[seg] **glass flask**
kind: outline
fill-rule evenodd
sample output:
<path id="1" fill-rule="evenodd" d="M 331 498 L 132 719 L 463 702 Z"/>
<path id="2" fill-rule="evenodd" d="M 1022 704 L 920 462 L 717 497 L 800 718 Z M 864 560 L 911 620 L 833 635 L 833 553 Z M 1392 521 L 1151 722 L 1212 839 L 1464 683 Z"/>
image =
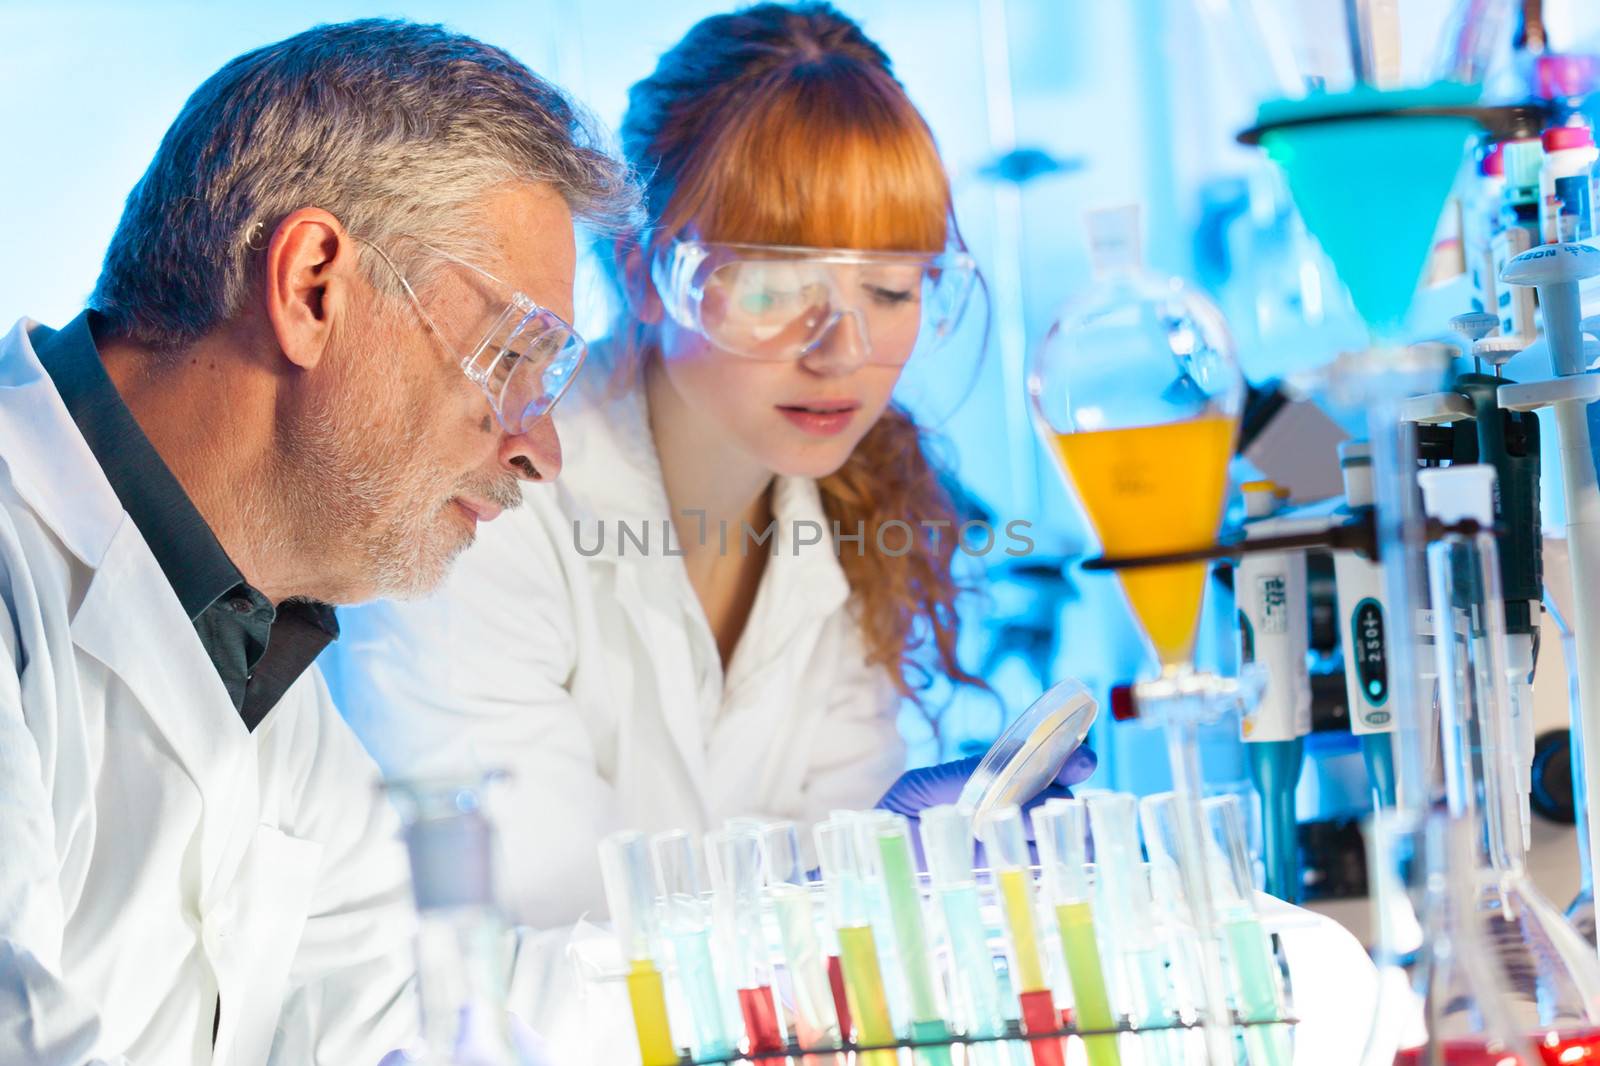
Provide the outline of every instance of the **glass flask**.
<path id="1" fill-rule="evenodd" d="M 1149 556 L 1201 548 L 1213 543 L 1220 526 L 1244 389 L 1225 322 L 1213 304 L 1179 280 L 1152 274 L 1140 264 L 1138 208 L 1132 206 L 1088 214 L 1095 282 L 1061 310 L 1029 365 L 1028 388 L 1044 443 L 1057 460 L 1107 556 Z M 1208 564 L 1198 561 L 1123 570 L 1118 575 L 1132 612 L 1164 673 L 1181 670 L 1191 658 Z"/>
<path id="2" fill-rule="evenodd" d="M 495 896 L 493 854 L 496 840 L 493 825 L 481 802 L 493 774 L 468 781 L 440 779 L 390 781 L 385 788 L 401 817 L 418 915 L 416 949 L 421 1017 L 420 1046 L 412 1050 L 407 1061 L 422 1066 L 517 1066 L 535 1061 L 532 1053 L 520 1047 L 506 1008 L 513 943 Z"/>

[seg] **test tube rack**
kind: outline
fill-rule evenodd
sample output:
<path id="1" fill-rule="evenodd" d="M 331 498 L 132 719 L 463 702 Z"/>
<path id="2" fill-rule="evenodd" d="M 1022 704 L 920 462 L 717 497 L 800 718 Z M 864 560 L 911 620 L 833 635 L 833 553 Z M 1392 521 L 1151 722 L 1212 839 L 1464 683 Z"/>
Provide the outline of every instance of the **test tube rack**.
<path id="1" fill-rule="evenodd" d="M 718 1066 L 722 1064 L 789 1061 L 822 1062 L 821 1056 L 909 1051 L 926 1053 L 929 1049 L 997 1045 L 1021 1046 L 1050 1045 L 1062 1061 L 1076 1061 L 1066 1056 L 1064 1041 L 1106 1036 L 1154 1037 L 1160 1034 L 1198 1033 L 1203 1026 L 1192 1004 L 1183 1004 L 1165 1020 L 1137 1023 L 1126 1013 L 1119 1014 L 1119 1025 L 1107 1028 L 1080 1027 L 1068 1021 L 1054 1029 L 1027 1031 L 1020 1020 L 1011 1017 L 999 1031 L 962 1032 L 953 1022 L 949 1034 L 931 1040 L 907 1036 L 888 1042 L 853 1041 L 847 1032 L 837 1044 L 800 1046 L 790 1026 L 784 1047 L 767 1050 L 751 1050 L 746 1043 L 724 1053 L 697 1057 L 686 1047 L 681 1047 L 676 1066 Z M 1234 1009 L 1229 1023 L 1237 1034 L 1275 1029 L 1291 1034 L 1299 1020 L 1287 1006 L 1281 1014 L 1268 1018 L 1246 1018 Z M 1001 928 L 997 887 L 984 871 L 980 871 L 979 885 L 984 901 L 984 912 L 993 937 Z M 1158 1056 L 1148 1061 L 1182 1063 L 1204 1061 L 1198 1043 L 1175 1057 Z M 608 985 L 619 985 L 626 979 L 626 971 L 620 969 L 591 975 L 589 979 Z M 935 954 L 945 977 L 951 964 L 946 945 L 936 940 Z M 937 908 L 925 875 L 921 879 L 924 908 L 931 915 Z M 774 916 L 768 913 L 765 918 L 775 958 L 779 957 Z M 1046 948 L 1056 931 L 1052 925 L 1041 923 L 1039 930 L 1040 947 Z M 822 882 L 813 882 L 811 890 L 817 897 L 817 914 L 822 915 Z M 673 966 L 665 965 L 662 972 L 669 988 L 677 978 Z M 1003 967 L 1004 950 L 995 948 L 992 955 Z M 1288 991 L 1287 975 L 1279 965 L 1284 987 Z M 1169 981 L 1179 980 L 1171 973 L 1166 974 Z M 854 1062 L 873 1061 L 857 1057 Z"/>

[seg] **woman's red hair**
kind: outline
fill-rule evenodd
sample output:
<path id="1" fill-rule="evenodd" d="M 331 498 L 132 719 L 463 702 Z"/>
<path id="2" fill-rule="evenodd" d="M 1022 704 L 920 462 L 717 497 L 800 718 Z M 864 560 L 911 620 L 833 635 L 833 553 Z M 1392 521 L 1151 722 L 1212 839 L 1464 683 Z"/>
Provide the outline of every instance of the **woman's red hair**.
<path id="1" fill-rule="evenodd" d="M 939 252 L 951 242 L 952 214 L 948 178 L 930 130 L 895 78 L 886 55 L 849 19 L 826 3 L 763 4 L 700 21 L 660 62 L 652 75 L 632 87 L 622 129 L 624 153 L 648 183 L 645 196 L 651 231 L 644 253 L 647 262 L 655 243 L 689 231 L 704 240 L 880 250 Z M 850 535 L 863 530 L 865 550 L 840 551 L 870 661 L 886 668 L 902 694 L 916 697 L 925 686 L 929 643 L 939 671 L 959 682 L 982 684 L 960 666 L 956 654 L 958 587 L 951 568 L 959 522 L 921 430 L 904 409 L 892 404 L 838 471 L 818 481 L 824 509 L 837 528 Z M 894 555 L 877 551 L 879 529 L 889 522 L 906 523 L 916 532 L 911 551 Z M 652 328 L 636 323 L 624 346 L 641 355 L 653 345 Z M 897 525 L 881 541 L 898 553 L 905 534 Z"/>

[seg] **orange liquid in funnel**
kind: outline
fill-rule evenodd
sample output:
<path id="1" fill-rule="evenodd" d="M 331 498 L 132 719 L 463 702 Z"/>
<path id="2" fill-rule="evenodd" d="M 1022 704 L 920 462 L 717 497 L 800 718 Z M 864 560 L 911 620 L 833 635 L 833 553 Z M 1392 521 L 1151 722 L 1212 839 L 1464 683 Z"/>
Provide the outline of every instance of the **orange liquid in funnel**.
<path id="1" fill-rule="evenodd" d="M 1201 548 L 1213 542 L 1219 528 L 1235 434 L 1235 420 L 1225 416 L 1206 416 L 1198 419 L 1141 427 L 1057 435 L 1055 446 L 1106 555 L 1139 556 Z M 1197 562 L 1126 570 L 1118 573 L 1132 610 L 1164 668 L 1190 661 L 1208 564 Z"/>

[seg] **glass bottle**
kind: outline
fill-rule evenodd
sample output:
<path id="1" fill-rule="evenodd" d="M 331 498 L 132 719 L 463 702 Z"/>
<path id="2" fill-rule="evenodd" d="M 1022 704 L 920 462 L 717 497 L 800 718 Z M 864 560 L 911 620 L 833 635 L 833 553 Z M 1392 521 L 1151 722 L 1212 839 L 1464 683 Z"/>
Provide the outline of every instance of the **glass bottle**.
<path id="1" fill-rule="evenodd" d="M 488 777 L 466 782 L 455 780 L 392 781 L 385 786 L 402 819 L 418 916 L 416 949 L 421 1020 L 420 1045 L 407 1060 L 422 1066 L 518 1066 L 535 1061 L 527 1050 L 519 1047 L 506 1008 L 513 944 L 495 896 L 493 855 L 495 840 L 493 824 L 481 805 Z"/>

